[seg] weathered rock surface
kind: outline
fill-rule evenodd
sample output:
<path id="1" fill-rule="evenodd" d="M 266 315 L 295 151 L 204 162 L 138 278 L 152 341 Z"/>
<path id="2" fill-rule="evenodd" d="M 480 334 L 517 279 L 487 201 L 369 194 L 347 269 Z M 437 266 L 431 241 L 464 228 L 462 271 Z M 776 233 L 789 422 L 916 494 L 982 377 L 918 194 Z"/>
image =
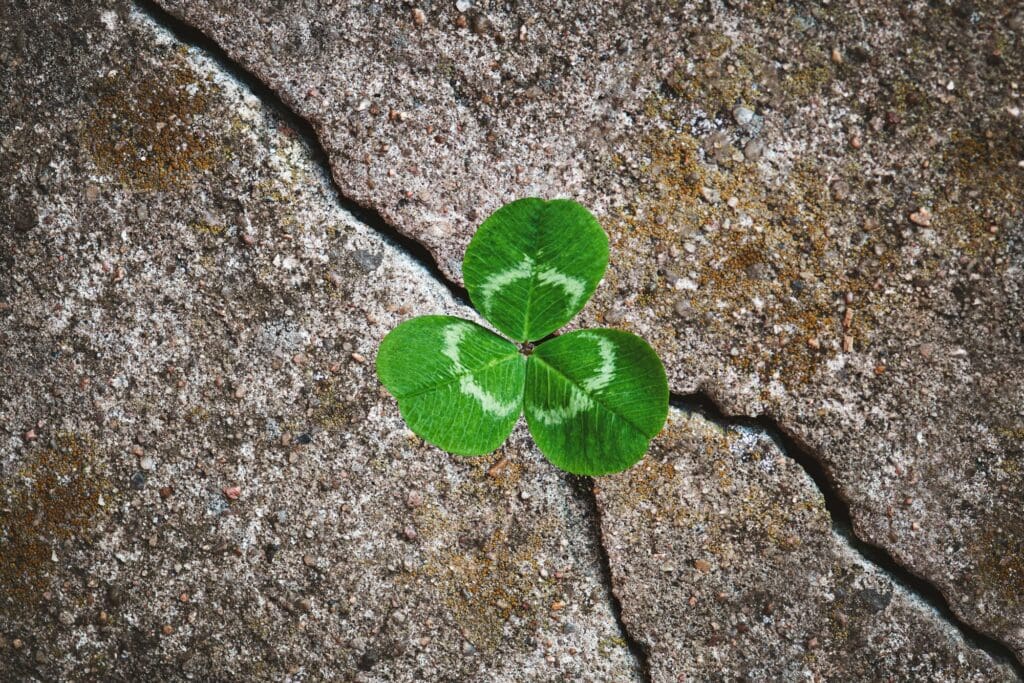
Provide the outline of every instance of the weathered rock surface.
<path id="1" fill-rule="evenodd" d="M 604 539 L 625 624 L 648 651 L 653 681 L 707 680 L 978 681 L 1016 680 L 1012 670 L 994 664 L 988 655 L 965 644 L 958 632 L 929 607 L 859 556 L 833 528 L 822 495 L 804 471 L 780 451 L 768 436 L 743 428 L 725 430 L 699 416 L 672 411 L 667 429 L 648 458 L 629 472 L 601 479 L 597 488 Z"/>
<path id="2" fill-rule="evenodd" d="M 317 128 L 341 189 L 432 249 L 444 271 L 457 280 L 461 254 L 479 220 L 506 200 L 523 195 L 569 195 L 593 207 L 613 237 L 612 267 L 583 321 L 628 327 L 652 340 L 667 364 L 676 392 L 704 389 L 730 412 L 771 415 L 824 462 L 853 512 L 857 533 L 942 589 L 956 614 L 1024 654 L 1024 324 L 1024 123 L 1020 91 L 1024 68 L 1024 16 L 1018 2 L 885 3 L 659 2 L 638 4 L 561 2 L 481 3 L 302 3 L 160 0 L 160 4 L 212 37 Z"/>
<path id="3" fill-rule="evenodd" d="M 3 15 L 0 84 L 11 97 L 0 112 L 4 223 L 0 227 L 0 680 L 321 680 L 406 681 L 637 680 L 639 670 L 615 623 L 587 500 L 528 446 L 521 429 L 501 452 L 475 461 L 448 457 L 410 437 L 391 399 L 380 391 L 371 360 L 382 335 L 408 315 L 443 312 L 468 315 L 424 269 L 338 207 L 329 184 L 297 136 L 207 60 L 176 42 L 123 3 L 9 3 Z"/>

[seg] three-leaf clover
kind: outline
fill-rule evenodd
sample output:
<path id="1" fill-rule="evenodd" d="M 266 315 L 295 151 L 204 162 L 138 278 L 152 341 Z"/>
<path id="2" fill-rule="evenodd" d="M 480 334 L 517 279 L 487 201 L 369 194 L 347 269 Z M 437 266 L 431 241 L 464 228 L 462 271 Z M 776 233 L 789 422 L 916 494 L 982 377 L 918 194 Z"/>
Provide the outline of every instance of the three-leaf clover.
<path id="1" fill-rule="evenodd" d="M 523 412 L 537 446 L 552 463 L 570 473 L 593 476 L 626 470 L 644 456 L 650 440 L 660 432 L 668 413 L 668 388 L 665 370 L 655 351 L 642 339 L 624 331 L 609 329 L 580 330 L 544 340 L 581 311 L 603 276 L 609 259 L 608 237 L 594 217 L 582 206 L 570 200 L 526 198 L 504 205 L 482 223 L 467 248 L 463 265 L 464 281 L 472 302 L 483 318 L 522 347 L 471 321 L 449 316 L 424 316 L 408 320 L 391 331 L 380 344 L 376 365 L 380 381 L 397 399 L 400 412 L 413 432 L 428 442 L 458 455 L 482 455 L 502 445 Z"/>

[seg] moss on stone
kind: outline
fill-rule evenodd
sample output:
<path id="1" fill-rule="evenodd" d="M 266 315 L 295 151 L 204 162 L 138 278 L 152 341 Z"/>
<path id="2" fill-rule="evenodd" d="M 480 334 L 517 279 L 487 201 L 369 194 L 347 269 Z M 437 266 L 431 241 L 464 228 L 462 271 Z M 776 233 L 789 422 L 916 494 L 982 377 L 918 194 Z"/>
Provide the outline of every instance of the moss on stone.
<path id="1" fill-rule="evenodd" d="M 232 152 L 206 119 L 211 107 L 211 96 L 219 89 L 199 76 L 180 60 L 158 74 L 137 74 L 129 67 L 111 70 L 96 83 L 96 104 L 82 129 L 83 143 L 100 173 L 113 177 L 123 188 L 142 191 L 165 190 L 190 185 L 205 173 L 232 158 Z"/>
<path id="2" fill-rule="evenodd" d="M 97 522 L 103 512 L 104 496 L 109 500 L 111 493 L 110 481 L 99 471 L 97 460 L 88 441 L 75 435 L 65 434 L 57 436 L 52 446 L 41 449 L 32 454 L 28 463 L 17 475 L 6 479 L 0 492 L 0 572 L 0 608 L 22 609 L 24 605 L 38 603 L 58 566 L 52 563 L 52 557 L 62 542 L 80 538 Z"/>

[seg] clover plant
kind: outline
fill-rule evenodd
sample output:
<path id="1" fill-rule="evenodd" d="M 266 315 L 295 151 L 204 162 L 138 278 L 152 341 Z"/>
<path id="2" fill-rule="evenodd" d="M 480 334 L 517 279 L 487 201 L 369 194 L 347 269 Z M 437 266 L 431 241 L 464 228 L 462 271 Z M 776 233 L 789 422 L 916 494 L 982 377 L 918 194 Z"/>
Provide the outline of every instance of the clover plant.
<path id="1" fill-rule="evenodd" d="M 608 238 L 598 221 L 582 206 L 570 200 L 526 198 L 504 205 L 482 223 L 467 248 L 463 265 L 464 282 L 473 305 L 489 323 L 520 346 L 471 321 L 437 314 L 404 321 L 383 339 L 375 362 L 381 383 L 396 397 L 400 411 L 411 430 L 426 441 L 457 455 L 482 455 L 500 447 L 523 412 L 535 443 L 552 463 L 570 473 L 596 476 L 625 470 L 638 461 L 667 418 L 668 390 L 665 369 L 653 349 L 640 337 L 615 329 L 587 329 L 545 339 L 575 316 L 593 294 L 606 269 L 609 257 Z"/>

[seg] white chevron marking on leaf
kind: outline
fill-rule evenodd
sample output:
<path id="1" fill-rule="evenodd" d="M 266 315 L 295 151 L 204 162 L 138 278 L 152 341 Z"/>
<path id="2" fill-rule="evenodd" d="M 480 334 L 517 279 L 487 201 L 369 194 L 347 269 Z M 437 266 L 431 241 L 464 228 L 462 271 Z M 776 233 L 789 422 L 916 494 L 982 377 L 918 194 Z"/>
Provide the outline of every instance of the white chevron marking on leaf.
<path id="1" fill-rule="evenodd" d="M 506 416 L 518 407 L 518 401 L 503 402 L 477 384 L 467 368 L 462 364 L 459 349 L 459 345 L 466 335 L 473 331 L 473 327 L 467 324 L 459 322 L 450 325 L 444 329 L 444 345 L 442 349 L 442 354 L 453 362 L 456 371 L 468 373 L 460 378 L 460 392 L 477 400 L 484 412 L 500 417 Z"/>
<path id="2" fill-rule="evenodd" d="M 570 386 L 570 399 L 567 405 L 551 408 L 534 407 L 532 411 L 539 421 L 546 424 L 557 425 L 593 407 L 593 401 L 585 394 L 575 386 Z"/>
<path id="3" fill-rule="evenodd" d="M 534 261 L 528 255 L 524 255 L 523 261 L 510 269 L 496 273 L 488 277 L 479 287 L 483 297 L 482 306 L 484 312 L 490 312 L 493 304 L 493 297 L 496 291 L 515 281 L 531 277 L 533 273 Z"/>
<path id="4" fill-rule="evenodd" d="M 537 279 L 539 283 L 553 285 L 561 287 L 571 298 L 571 302 L 567 305 L 566 309 L 574 309 L 585 295 L 586 287 L 586 281 L 572 277 L 552 268 L 547 268 L 537 273 Z"/>
<path id="5" fill-rule="evenodd" d="M 601 360 L 601 365 L 598 369 L 596 374 L 582 381 L 582 388 L 590 393 L 605 388 L 614 378 L 616 367 L 615 345 L 608 339 L 598 334 L 586 333 L 580 333 L 579 337 L 596 342 Z M 567 405 L 553 408 L 546 408 L 534 407 L 533 412 L 542 423 L 549 424 L 559 424 L 593 407 L 594 403 L 589 396 L 574 385 L 570 385 L 570 398 Z"/>
<path id="6" fill-rule="evenodd" d="M 608 339 L 596 334 L 579 334 L 580 338 L 591 340 L 597 343 L 602 364 L 596 375 L 585 380 L 582 386 L 589 391 L 597 391 L 606 387 L 614 378 L 616 367 L 615 345 Z"/>

